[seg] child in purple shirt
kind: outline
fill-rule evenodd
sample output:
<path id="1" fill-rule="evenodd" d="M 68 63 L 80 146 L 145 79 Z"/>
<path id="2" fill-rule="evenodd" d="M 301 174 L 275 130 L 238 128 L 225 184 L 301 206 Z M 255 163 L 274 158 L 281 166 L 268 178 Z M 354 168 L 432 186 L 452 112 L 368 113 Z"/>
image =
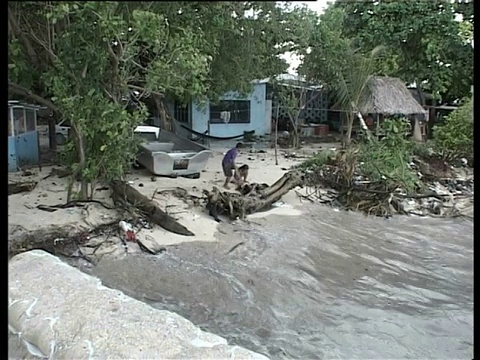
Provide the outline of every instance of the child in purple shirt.
<path id="1" fill-rule="evenodd" d="M 233 176 L 233 171 L 237 172 L 237 168 L 235 162 L 237 156 L 239 152 L 239 149 L 244 145 L 241 143 L 237 143 L 236 146 L 228 151 L 223 158 L 222 163 L 222 167 L 224 174 L 226 178 L 224 185 L 224 188 L 229 189 L 228 185 Z"/>

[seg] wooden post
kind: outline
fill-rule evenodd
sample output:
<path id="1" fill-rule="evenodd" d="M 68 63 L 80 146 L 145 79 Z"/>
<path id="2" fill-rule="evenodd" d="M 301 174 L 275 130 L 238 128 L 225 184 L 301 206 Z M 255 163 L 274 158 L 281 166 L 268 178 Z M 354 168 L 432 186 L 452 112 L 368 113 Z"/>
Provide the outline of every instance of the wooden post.
<path id="1" fill-rule="evenodd" d="M 49 148 L 54 151 L 57 149 L 56 132 L 56 119 L 53 114 L 52 116 L 49 116 L 48 121 L 48 130 L 49 144 Z"/>
<path id="2" fill-rule="evenodd" d="M 211 128 L 210 125 L 210 118 L 207 122 L 207 133 L 210 137 L 211 134 L 210 133 Z M 210 147 L 210 138 L 208 137 L 203 138 L 206 140 L 206 146 L 209 147 Z"/>
<path id="3" fill-rule="evenodd" d="M 275 134 L 274 138 L 275 144 L 274 143 L 275 155 L 275 164 L 278 165 L 277 146 L 278 148 L 278 125 L 279 107 L 279 103 L 277 103 L 276 113 L 275 128 Z"/>

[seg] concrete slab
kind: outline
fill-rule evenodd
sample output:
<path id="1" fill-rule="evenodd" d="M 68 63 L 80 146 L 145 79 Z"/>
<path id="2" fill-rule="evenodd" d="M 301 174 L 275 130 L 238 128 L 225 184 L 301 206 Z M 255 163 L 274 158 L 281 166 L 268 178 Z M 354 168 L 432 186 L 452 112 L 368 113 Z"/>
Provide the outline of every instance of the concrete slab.
<path id="1" fill-rule="evenodd" d="M 237 346 L 229 346 L 224 338 L 203 331 L 188 320 L 174 313 L 155 309 L 120 292 L 103 286 L 98 278 L 87 275 L 63 262 L 58 258 L 43 251 L 36 250 L 16 255 L 9 263 L 9 331 L 16 333 L 34 355 L 58 359 L 241 359 L 267 359 L 266 357 Z"/>

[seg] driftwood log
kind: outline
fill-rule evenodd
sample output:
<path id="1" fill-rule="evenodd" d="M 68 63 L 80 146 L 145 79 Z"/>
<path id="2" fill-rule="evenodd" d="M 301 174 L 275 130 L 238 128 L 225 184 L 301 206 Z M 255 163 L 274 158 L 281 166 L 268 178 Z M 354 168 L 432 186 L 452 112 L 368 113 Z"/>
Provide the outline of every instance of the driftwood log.
<path id="1" fill-rule="evenodd" d="M 153 223 L 169 231 L 180 235 L 189 236 L 194 236 L 194 234 L 185 227 L 179 223 L 172 217 L 159 208 L 153 201 L 126 183 L 122 181 L 115 180 L 110 183 L 110 187 L 112 192 L 112 197 L 115 202 L 120 201 L 128 203 L 137 209 Z"/>
<path id="2" fill-rule="evenodd" d="M 33 190 L 37 184 L 37 182 L 35 181 L 28 181 L 24 182 L 8 183 L 8 195 L 17 194 L 23 192 L 28 192 Z"/>
<path id="3" fill-rule="evenodd" d="M 36 249 L 40 249 L 48 252 L 54 255 L 60 255 L 68 257 L 77 256 L 82 257 L 79 246 L 87 242 L 89 238 L 90 230 L 81 230 L 72 226 L 53 226 L 42 229 L 22 232 L 18 234 L 9 235 L 8 246 L 8 253 L 10 257 L 23 252 Z"/>
<path id="4" fill-rule="evenodd" d="M 210 191 L 204 191 L 207 198 L 207 202 L 206 206 L 210 214 L 216 221 L 220 221 L 218 215 L 227 215 L 232 219 L 240 218 L 245 219 L 246 215 L 267 210 L 284 195 L 296 187 L 303 186 L 304 176 L 302 172 L 298 171 L 290 171 L 283 176 L 271 186 L 264 184 L 245 184 L 237 190 L 241 193 L 221 192 L 216 186 Z"/>

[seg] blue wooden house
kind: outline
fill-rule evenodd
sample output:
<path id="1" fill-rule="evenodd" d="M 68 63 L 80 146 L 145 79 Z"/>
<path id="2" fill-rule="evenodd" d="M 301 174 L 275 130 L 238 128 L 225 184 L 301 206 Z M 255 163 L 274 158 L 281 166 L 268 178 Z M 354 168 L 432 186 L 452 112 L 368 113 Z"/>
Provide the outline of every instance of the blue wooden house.
<path id="1" fill-rule="evenodd" d="M 261 136 L 272 133 L 272 119 L 277 116 L 277 100 L 273 92 L 270 79 L 252 81 L 252 91 L 245 96 L 241 96 L 237 91 L 226 92 L 217 103 L 207 101 L 201 105 L 194 101 L 185 106 L 170 100 L 167 105 L 168 110 L 179 123 L 199 133 L 207 133 L 216 137 L 230 137 L 242 134 L 246 131 L 255 131 L 255 135 Z M 302 123 L 321 123 L 326 122 L 327 118 L 328 99 L 327 94 L 322 92 L 315 100 L 308 104 L 301 117 Z M 298 79 L 291 79 L 292 75 L 281 75 L 277 80 L 285 81 L 287 87 L 289 81 L 293 81 L 298 84 Z M 279 103 L 279 119 L 287 116 L 284 106 Z M 190 138 L 190 133 L 184 129 L 177 129 L 178 134 Z M 312 87 L 311 91 L 320 91 L 318 87 Z M 157 117 L 154 125 L 159 125 Z"/>
<path id="2" fill-rule="evenodd" d="M 40 159 L 39 152 L 39 140 L 37 128 L 37 112 L 41 107 L 16 101 L 8 101 L 8 169 L 10 173 L 16 171 L 22 166 L 30 164 L 38 164 Z"/>

